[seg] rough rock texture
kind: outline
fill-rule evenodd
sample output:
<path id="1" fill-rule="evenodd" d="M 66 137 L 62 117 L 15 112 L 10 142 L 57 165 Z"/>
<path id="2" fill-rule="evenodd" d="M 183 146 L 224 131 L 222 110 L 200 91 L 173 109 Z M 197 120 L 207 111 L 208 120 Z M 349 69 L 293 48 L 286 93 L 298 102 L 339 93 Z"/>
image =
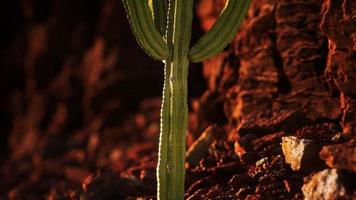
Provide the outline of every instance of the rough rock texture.
<path id="1" fill-rule="evenodd" d="M 328 37 L 329 47 L 328 57 L 326 65 L 326 74 L 328 78 L 328 81 L 332 88 L 340 93 L 340 97 L 341 107 L 343 112 L 342 119 L 343 132 L 346 134 L 355 135 L 356 133 L 356 114 L 355 105 L 356 86 L 355 88 L 356 80 L 355 68 L 356 64 L 356 58 L 355 54 L 356 50 L 356 26 L 355 22 L 356 18 L 356 13 L 355 9 L 356 5 L 356 1 L 346 0 L 341 1 L 339 0 L 327 0 L 324 5 L 324 10 L 323 19 L 321 24 L 321 28 L 324 34 Z"/>
<path id="2" fill-rule="evenodd" d="M 334 199 L 342 199 L 346 198 L 346 193 L 345 188 L 339 175 L 337 170 L 335 169 L 326 169 L 313 175 L 310 181 L 303 185 L 302 190 L 306 200 L 313 200 Z"/>
<path id="3" fill-rule="evenodd" d="M 1 37 L 0 72 L 0 140 L 0 168 L 0 199 L 97 199 L 101 197 L 121 199 L 154 198 L 156 181 L 155 171 L 159 125 L 159 115 L 162 69 L 139 49 L 132 36 L 120 2 L 113 0 L 78 1 L 58 0 L 37 0 L 33 1 L 13 0 L 6 6 L 1 6 L 1 27 L 7 27 Z M 190 68 L 190 112 L 187 145 L 193 145 L 207 127 L 215 125 L 208 142 L 198 148 L 201 153 L 192 165 L 187 165 L 186 182 L 186 199 L 303 199 L 310 196 L 328 196 L 326 184 L 333 183 L 336 193 L 348 199 L 356 198 L 354 157 L 356 133 L 356 99 L 355 82 L 356 78 L 355 0 L 253 0 L 245 21 L 233 42 L 223 53 Z M 293 171 L 287 163 L 281 147 L 282 137 L 292 137 L 302 140 L 312 140 L 323 148 L 319 155 L 326 165 L 319 171 Z M 209 29 L 223 9 L 225 0 L 201 0 L 197 2 L 193 36 L 194 42 L 200 34 L 197 24 L 205 31 Z M 338 179 L 343 170 L 347 171 L 347 179 Z M 309 192 L 311 188 L 318 188 L 319 193 Z M 324 181 L 320 179 L 326 173 L 330 175 Z M 203 74 L 205 81 L 200 80 Z"/>
<path id="4" fill-rule="evenodd" d="M 309 173 L 326 166 L 321 164 L 318 156 L 319 148 L 325 146 L 320 156 L 330 168 L 348 169 L 354 173 L 352 169 L 355 165 L 352 160 L 348 161 L 340 160 L 347 155 L 351 156 L 356 146 L 348 141 L 355 137 L 353 102 L 356 96 L 351 94 L 355 73 L 355 11 L 355 3 L 349 0 L 339 1 L 285 1 L 257 0 L 252 2 L 248 15 L 233 43 L 225 52 L 204 62 L 204 74 L 208 83 L 208 90 L 198 104 L 195 114 L 201 124 L 209 124 L 208 114 L 215 115 L 219 113 L 210 108 L 224 108 L 226 137 L 242 165 L 244 169 L 238 169 L 238 178 L 245 175 L 253 181 L 244 183 L 237 193 L 232 189 L 222 189 L 218 183 L 212 183 L 213 179 L 209 179 L 209 190 L 198 189 L 190 193 L 197 198 L 204 194 L 204 199 L 220 197 L 213 192 L 228 194 L 237 198 L 264 198 L 295 199 L 304 198 L 301 190 L 302 184 Z M 295 138 L 302 141 L 312 141 L 319 147 L 313 148 L 313 152 L 305 151 L 302 155 L 311 155 L 308 162 L 316 162 L 319 166 L 309 163 L 310 170 L 294 172 L 290 171 L 283 154 L 280 144 L 282 136 Z M 219 13 L 216 9 L 225 1 L 216 0 L 212 1 L 201 1 L 201 7 L 210 8 L 210 13 L 198 12 L 203 20 L 202 29 L 206 30 L 212 23 L 212 16 L 218 17 Z M 346 188 L 345 197 L 350 198 L 354 195 L 355 187 Z M 228 175 L 224 175 L 232 182 L 236 179 Z M 336 145 L 334 150 L 325 145 Z M 272 169 L 281 169 L 282 173 L 277 172 Z M 279 162 L 279 167 L 270 167 Z M 334 66 L 330 66 L 333 59 Z M 341 153 L 341 147 L 345 153 Z"/>
<path id="5" fill-rule="evenodd" d="M 333 145 L 324 146 L 321 151 L 320 154 L 321 159 L 325 160 L 326 163 L 329 167 L 339 169 L 343 169 L 348 170 L 352 172 L 356 172 L 356 145 L 354 140 L 353 140 L 346 143 Z"/>
<path id="6" fill-rule="evenodd" d="M 293 136 L 288 136 L 290 137 L 282 137 L 282 142 L 281 144 L 283 153 L 285 158 L 285 162 L 291 165 L 291 169 L 295 171 L 301 170 L 305 170 L 310 169 L 316 167 L 316 164 L 319 160 L 319 155 L 320 147 L 317 143 L 316 145 L 312 140 L 300 139 L 299 139 Z"/>

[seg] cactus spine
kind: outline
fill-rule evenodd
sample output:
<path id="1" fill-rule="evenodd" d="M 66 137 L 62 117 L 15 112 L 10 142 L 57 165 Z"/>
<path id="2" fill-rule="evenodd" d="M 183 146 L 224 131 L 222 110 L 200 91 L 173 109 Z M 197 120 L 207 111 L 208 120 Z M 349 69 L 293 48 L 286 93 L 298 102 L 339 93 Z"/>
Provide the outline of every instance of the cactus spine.
<path id="1" fill-rule="evenodd" d="M 159 152 L 157 170 L 157 198 L 161 200 L 180 200 L 184 198 L 185 157 L 185 146 L 188 109 L 187 102 L 187 83 L 189 62 L 199 62 L 213 56 L 221 51 L 233 38 L 247 10 L 249 4 L 249 0 L 228 0 L 225 8 L 221 16 L 209 31 L 189 50 L 191 35 L 191 28 L 193 16 L 193 6 L 194 0 L 122 0 L 133 31 L 139 44 L 149 55 L 155 59 L 162 60 L 165 64 L 164 85 L 161 112 L 161 119 Z"/>

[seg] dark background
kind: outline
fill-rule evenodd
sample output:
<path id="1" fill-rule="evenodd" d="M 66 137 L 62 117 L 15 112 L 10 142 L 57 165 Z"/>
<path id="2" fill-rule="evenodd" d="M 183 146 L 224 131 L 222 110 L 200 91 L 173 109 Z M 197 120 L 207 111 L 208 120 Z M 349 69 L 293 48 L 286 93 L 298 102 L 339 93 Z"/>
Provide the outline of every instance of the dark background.
<path id="1" fill-rule="evenodd" d="M 163 63 L 151 59 L 138 47 L 129 27 L 123 8 L 120 0 L 41 0 L 27 1 L 15 0 L 6 2 L 1 6 L 0 69 L 0 110 L 1 156 L 6 158 L 9 153 L 9 146 L 12 154 L 16 150 L 19 157 L 36 149 L 34 143 L 23 141 L 28 134 L 32 138 L 40 138 L 48 134 L 53 135 L 70 134 L 74 131 L 89 127 L 100 118 L 101 124 L 95 127 L 95 131 L 117 126 L 131 112 L 137 111 L 138 103 L 144 98 L 160 97 L 163 83 Z M 199 97 L 206 87 L 201 74 L 201 65 L 195 65 L 191 67 L 190 80 L 190 97 Z M 200 35 L 198 24 L 194 20 L 194 27 L 193 40 Z M 27 147 L 20 151 L 15 149 L 17 145 Z"/>

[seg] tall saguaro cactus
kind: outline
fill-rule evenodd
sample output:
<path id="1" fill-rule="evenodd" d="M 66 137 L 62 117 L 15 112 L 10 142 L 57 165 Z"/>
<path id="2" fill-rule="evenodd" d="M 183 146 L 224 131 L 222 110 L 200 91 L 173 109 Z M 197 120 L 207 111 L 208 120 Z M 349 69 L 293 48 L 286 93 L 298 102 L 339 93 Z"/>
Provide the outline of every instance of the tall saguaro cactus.
<path id="1" fill-rule="evenodd" d="M 199 62 L 213 56 L 223 50 L 234 37 L 244 17 L 249 5 L 249 0 L 227 0 L 225 8 L 217 21 L 209 31 L 190 49 L 191 29 L 193 14 L 193 6 L 194 0 L 123 0 L 124 5 L 133 31 L 139 44 L 149 55 L 155 59 L 162 60 L 165 64 L 164 83 L 161 116 L 159 152 L 157 171 L 157 198 L 163 200 L 176 200 L 183 199 L 184 195 L 185 159 L 185 146 L 188 109 L 187 104 L 187 81 L 189 62 Z"/>

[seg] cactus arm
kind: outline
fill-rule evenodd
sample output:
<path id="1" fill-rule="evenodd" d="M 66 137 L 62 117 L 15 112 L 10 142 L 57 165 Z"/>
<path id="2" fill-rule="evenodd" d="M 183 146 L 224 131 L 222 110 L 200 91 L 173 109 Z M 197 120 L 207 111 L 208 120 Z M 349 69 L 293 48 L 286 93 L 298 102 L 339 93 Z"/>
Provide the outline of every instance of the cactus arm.
<path id="1" fill-rule="evenodd" d="M 123 0 L 123 2 L 131 27 L 136 38 L 139 44 L 145 51 L 148 54 L 153 58 L 159 60 L 164 60 L 168 58 L 169 52 L 168 48 L 162 37 L 159 32 L 155 27 L 150 9 L 146 0 Z"/>
<path id="2" fill-rule="evenodd" d="M 247 10 L 249 6 L 250 0 L 229 0 L 223 12 L 216 22 L 212 27 L 191 49 L 190 54 L 189 52 L 190 61 L 195 62 L 199 62 L 206 59 L 211 57 L 222 51 L 231 41 L 234 37 L 241 23 L 245 16 Z"/>
<path id="3" fill-rule="evenodd" d="M 153 9 L 154 13 L 154 20 L 156 27 L 159 31 L 161 34 L 161 35 L 165 37 L 166 32 L 167 28 L 167 18 L 168 8 L 168 4 L 167 0 L 151 0 L 152 2 Z"/>

